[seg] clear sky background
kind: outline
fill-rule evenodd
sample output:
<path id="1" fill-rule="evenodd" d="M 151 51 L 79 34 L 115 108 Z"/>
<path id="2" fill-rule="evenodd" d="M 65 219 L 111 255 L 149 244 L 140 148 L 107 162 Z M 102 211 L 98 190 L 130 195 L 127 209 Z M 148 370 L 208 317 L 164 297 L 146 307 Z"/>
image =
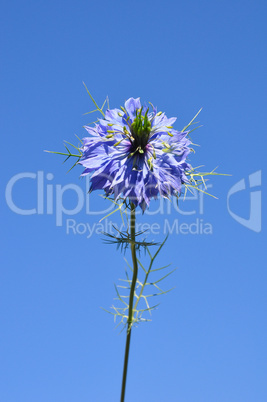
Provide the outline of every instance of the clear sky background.
<path id="1" fill-rule="evenodd" d="M 180 129 L 203 107 L 199 119 L 203 127 L 193 133 L 193 141 L 200 145 L 190 159 L 193 166 L 203 165 L 208 172 L 217 166 L 219 171 L 233 176 L 212 178 L 210 190 L 219 200 L 207 196 L 181 202 L 180 208 L 189 214 L 178 213 L 174 207 L 168 212 L 164 203 L 164 214 L 138 216 L 138 222 L 159 223 L 158 233 L 150 233 L 149 240 L 162 241 L 165 236 L 164 219 L 173 225 L 194 224 L 190 233 L 172 232 L 156 263 L 157 267 L 170 263 L 177 269 L 165 282 L 164 289 L 175 286 L 173 291 L 159 298 L 160 306 L 152 315 L 152 322 L 142 324 L 133 331 L 127 386 L 126 401 L 155 402 L 263 402 L 267 400 L 266 371 L 266 298 L 266 232 L 264 208 L 260 209 L 260 172 L 264 183 L 266 163 L 266 1 L 135 1 L 2 1 L 0 16 L 1 44 L 0 90 L 2 150 L 1 193 L 0 358 L 0 402 L 114 402 L 119 401 L 124 350 L 125 334 L 114 329 L 113 318 L 99 308 L 110 308 L 115 296 L 114 283 L 124 276 L 125 261 L 115 246 L 103 244 L 103 236 L 96 232 L 82 234 L 84 227 L 96 225 L 103 214 L 94 212 L 108 208 L 97 192 L 91 195 L 89 210 L 84 205 L 78 213 L 63 214 L 61 227 L 56 206 L 62 187 L 71 184 L 85 193 L 85 181 L 78 178 L 83 169 L 78 167 L 66 174 L 72 163 L 62 164 L 62 157 L 43 153 L 45 149 L 62 151 L 63 140 L 78 143 L 74 135 L 85 136 L 83 126 L 95 118 L 84 114 L 94 108 L 83 86 L 83 80 L 100 104 L 108 95 L 111 107 L 118 107 L 131 96 L 150 101 L 169 116 L 178 116 L 175 128 Z M 226 204 L 230 189 L 239 181 L 246 189 L 232 194 L 229 203 L 231 212 L 246 220 L 247 228 L 231 216 Z M 64 209 L 77 207 L 77 195 L 73 189 L 63 194 Z M 212 233 L 201 234 L 196 225 L 211 225 Z M 251 179 L 256 188 L 249 189 L 249 176 L 256 172 L 258 180 Z M 24 211 L 35 208 L 29 216 L 14 210 L 14 206 Z M 12 189 L 12 198 L 5 199 L 7 186 Z M 67 219 L 71 219 L 75 229 L 67 230 Z M 160 206 L 159 200 L 152 203 L 152 212 Z M 51 197 L 54 209 L 47 202 L 47 193 Z M 112 215 L 113 222 L 120 223 L 120 217 Z M 11 186 L 13 177 L 21 178 Z"/>

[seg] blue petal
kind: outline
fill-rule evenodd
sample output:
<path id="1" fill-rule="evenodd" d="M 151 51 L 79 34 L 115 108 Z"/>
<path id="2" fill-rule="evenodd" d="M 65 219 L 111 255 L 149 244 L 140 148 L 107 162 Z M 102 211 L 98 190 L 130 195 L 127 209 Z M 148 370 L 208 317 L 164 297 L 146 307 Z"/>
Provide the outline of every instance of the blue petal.
<path id="1" fill-rule="evenodd" d="M 125 108 L 132 121 L 133 121 L 136 115 L 136 110 L 140 109 L 141 107 L 141 105 L 140 98 L 129 98 L 125 103 Z"/>

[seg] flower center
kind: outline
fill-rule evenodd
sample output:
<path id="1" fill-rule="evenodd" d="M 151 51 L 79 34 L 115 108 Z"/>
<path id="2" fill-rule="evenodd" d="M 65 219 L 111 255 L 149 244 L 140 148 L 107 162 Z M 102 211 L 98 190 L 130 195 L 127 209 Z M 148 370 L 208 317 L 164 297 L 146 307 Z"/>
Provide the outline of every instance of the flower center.
<path id="1" fill-rule="evenodd" d="M 148 108 L 147 110 L 145 114 L 146 115 L 142 115 L 142 110 L 143 108 L 140 109 L 136 111 L 136 116 L 131 126 L 131 133 L 134 139 L 133 144 L 133 151 L 137 151 L 137 150 L 141 153 L 143 153 L 148 142 L 149 137 L 151 130 L 151 123 L 149 120 L 147 116 L 148 112 Z"/>

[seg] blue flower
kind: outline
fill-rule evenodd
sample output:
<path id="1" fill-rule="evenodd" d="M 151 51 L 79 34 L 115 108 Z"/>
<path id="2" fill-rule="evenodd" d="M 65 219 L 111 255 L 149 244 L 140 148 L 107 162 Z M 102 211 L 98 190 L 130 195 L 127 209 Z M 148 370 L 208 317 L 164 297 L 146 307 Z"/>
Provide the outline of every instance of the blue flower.
<path id="1" fill-rule="evenodd" d="M 159 195 L 167 198 L 180 195 L 182 184 L 189 182 L 186 172 L 192 168 L 185 160 L 190 152 L 191 141 L 187 138 L 188 131 L 183 132 L 174 130 L 172 126 L 177 118 L 169 118 L 163 113 L 156 110 L 153 105 L 151 113 L 147 106 L 141 107 L 140 98 L 130 98 L 125 103 L 125 108 L 106 110 L 104 119 L 100 119 L 94 127 L 84 126 L 91 136 L 83 138 L 82 156 L 79 162 L 85 169 L 82 175 L 90 174 L 91 190 L 103 189 L 107 196 L 113 195 L 116 200 L 118 197 L 127 198 L 136 206 L 140 206 L 143 211 L 148 207 L 152 198 L 156 199 Z"/>

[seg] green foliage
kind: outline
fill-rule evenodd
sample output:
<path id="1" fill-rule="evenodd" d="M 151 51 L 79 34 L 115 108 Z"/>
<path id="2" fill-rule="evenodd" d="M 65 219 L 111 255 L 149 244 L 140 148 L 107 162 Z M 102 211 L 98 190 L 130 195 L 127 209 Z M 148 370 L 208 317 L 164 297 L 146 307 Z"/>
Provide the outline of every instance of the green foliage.
<path id="1" fill-rule="evenodd" d="M 163 290 L 159 285 L 162 281 L 175 271 L 175 269 L 168 272 L 159 278 L 151 280 L 151 276 L 155 276 L 157 272 L 168 269 L 169 265 L 154 269 L 154 263 L 157 256 L 167 240 L 167 237 L 160 245 L 153 256 L 150 250 L 148 243 L 143 242 L 142 246 L 143 246 L 149 258 L 148 268 L 145 268 L 139 259 L 137 259 L 138 265 L 138 276 L 134 293 L 133 317 L 131 325 L 135 325 L 141 322 L 151 321 L 151 312 L 158 307 L 159 303 L 156 304 L 150 303 L 153 298 L 167 293 L 173 289 Z M 129 293 L 132 285 L 132 281 L 128 274 L 134 270 L 125 258 L 126 265 L 125 272 L 126 279 L 119 279 L 120 283 L 119 285 L 115 285 L 116 296 L 115 300 L 119 302 L 118 306 L 112 305 L 111 307 L 111 311 L 104 309 L 103 310 L 114 316 L 114 322 L 118 323 L 116 327 L 122 325 L 122 331 L 127 325 L 129 314 Z"/>

